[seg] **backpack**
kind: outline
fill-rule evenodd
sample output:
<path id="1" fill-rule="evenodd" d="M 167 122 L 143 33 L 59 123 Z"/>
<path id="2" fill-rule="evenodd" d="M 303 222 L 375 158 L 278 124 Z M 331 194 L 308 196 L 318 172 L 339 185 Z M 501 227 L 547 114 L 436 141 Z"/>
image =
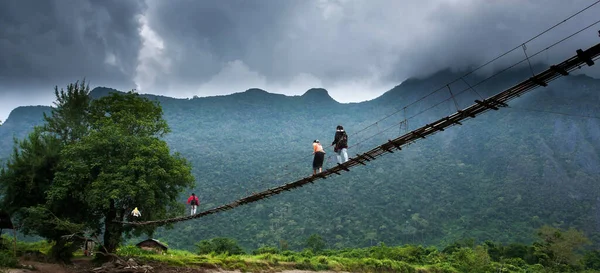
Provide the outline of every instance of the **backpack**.
<path id="1" fill-rule="evenodd" d="M 197 206 L 199 205 L 198 198 L 199 197 L 195 197 L 190 203 L 191 205 L 195 205 Z"/>
<path id="2" fill-rule="evenodd" d="M 335 145 L 339 147 L 347 146 L 348 137 L 345 131 L 340 138 L 338 142 L 338 145 Z"/>

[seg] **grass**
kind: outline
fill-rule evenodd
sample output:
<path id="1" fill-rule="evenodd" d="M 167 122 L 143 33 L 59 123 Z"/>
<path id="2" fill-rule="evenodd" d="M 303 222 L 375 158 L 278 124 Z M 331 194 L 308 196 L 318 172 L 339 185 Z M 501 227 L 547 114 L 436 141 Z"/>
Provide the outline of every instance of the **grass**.
<path id="1" fill-rule="evenodd" d="M 256 254 L 229 255 L 228 253 L 218 253 L 198 254 L 183 250 L 171 249 L 162 254 L 140 249 L 132 245 L 120 247 L 116 254 L 126 259 L 133 258 L 141 262 L 158 263 L 168 266 L 183 267 L 195 267 L 230 270 L 239 270 L 243 272 L 269 272 L 296 269 L 318 271 L 328 270 L 335 271 L 366 272 L 436 273 L 471 272 L 518 272 L 547 272 L 547 268 L 540 265 L 528 265 L 518 258 L 505 261 L 502 265 L 489 259 L 487 252 L 474 250 L 470 248 L 461 249 L 451 254 L 439 252 L 435 249 L 415 246 L 388 247 L 384 246 L 356 249 L 332 250 L 321 251 L 316 254 L 309 250 L 299 252 L 291 251 L 285 251 L 255 252 Z M 29 251 L 47 253 L 52 244 L 45 242 L 35 243 L 18 243 L 18 252 L 24 253 Z M 15 260 L 10 251 L 0 252 L 0 266 L 11 267 Z"/>
<path id="2" fill-rule="evenodd" d="M 299 252 L 289 252 L 285 254 L 274 254 L 270 253 L 254 255 L 237 255 L 219 254 L 213 253 L 201 255 L 195 254 L 187 251 L 177 250 L 169 250 L 167 253 L 159 254 L 149 251 L 139 249 L 133 246 L 126 246 L 119 249 L 118 255 L 126 257 L 131 257 L 147 261 L 159 262 L 175 266 L 197 266 L 205 268 L 219 268 L 229 270 L 252 271 L 269 271 L 294 269 L 319 271 L 324 270 L 362 272 L 419 272 L 423 273 L 432 272 L 459 272 L 451 269 L 441 269 L 444 267 L 425 267 L 417 265 L 412 265 L 405 262 L 388 259 L 360 258 L 349 258 L 333 256 L 316 255 L 308 257 Z"/>
<path id="3" fill-rule="evenodd" d="M 407 254 L 415 247 L 392 247 L 364 249 L 356 249 L 325 252 L 314 254 L 310 251 L 304 251 L 300 252 L 288 251 L 277 253 L 266 253 L 251 255 L 235 255 L 211 253 L 207 254 L 196 254 L 188 251 L 178 250 L 170 250 L 162 255 L 156 253 L 139 249 L 133 246 L 126 246 L 119 249 L 117 254 L 126 257 L 130 257 L 149 262 L 158 262 L 173 266 L 211 268 L 215 269 L 238 270 L 245 272 L 257 272 L 289 270 L 293 269 L 319 271 L 327 270 L 336 271 L 365 272 L 439 273 L 465 272 L 466 268 L 472 269 L 476 272 L 497 272 L 500 267 L 503 273 L 514 272 L 548 272 L 540 265 L 528 265 L 516 266 L 508 264 L 501 264 L 484 259 L 476 259 L 478 254 L 470 251 L 468 259 L 460 261 L 454 256 L 435 251 L 424 252 L 419 256 L 413 253 Z"/>

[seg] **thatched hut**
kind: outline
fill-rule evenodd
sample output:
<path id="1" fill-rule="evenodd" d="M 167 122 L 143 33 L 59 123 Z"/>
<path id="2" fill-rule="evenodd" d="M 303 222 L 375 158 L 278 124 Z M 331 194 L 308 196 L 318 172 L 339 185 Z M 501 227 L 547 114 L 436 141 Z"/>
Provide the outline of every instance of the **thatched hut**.
<path id="1" fill-rule="evenodd" d="M 169 249 L 166 245 L 155 239 L 147 239 L 135 245 L 139 248 L 146 250 L 154 251 L 160 254 L 160 253 L 165 252 Z"/>

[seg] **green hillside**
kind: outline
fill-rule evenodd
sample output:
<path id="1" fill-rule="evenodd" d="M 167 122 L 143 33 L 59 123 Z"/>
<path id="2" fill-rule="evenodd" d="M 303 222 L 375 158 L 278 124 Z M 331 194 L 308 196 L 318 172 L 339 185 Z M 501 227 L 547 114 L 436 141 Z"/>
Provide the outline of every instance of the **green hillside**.
<path id="1" fill-rule="evenodd" d="M 600 241 L 600 120 L 507 108 L 494 111 L 416 143 L 401 152 L 385 156 L 369 165 L 357 168 L 348 173 L 224 213 L 177 224 L 170 230 L 159 230 L 155 236 L 176 248 L 193 249 L 196 242 L 215 237 L 232 237 L 251 250 L 264 245 L 278 246 L 285 241 L 291 249 L 301 249 L 308 236 L 316 233 L 324 238 L 328 248 L 367 247 L 379 244 L 398 245 L 410 243 L 445 246 L 459 239 L 474 238 L 478 241 L 519 242 L 530 243 L 535 230 L 545 224 L 563 228 L 575 227 L 584 231 L 597 246 Z M 202 210 L 223 204 L 252 193 L 295 180 L 311 173 L 311 143 L 318 138 L 325 146 L 333 140 L 336 125 L 342 124 L 350 135 L 350 155 L 365 151 L 407 131 L 396 124 L 408 116 L 414 116 L 450 95 L 446 89 L 402 111 L 403 107 L 459 75 L 444 70 L 426 79 L 411 79 L 370 102 L 344 104 L 336 102 L 322 89 L 311 89 L 301 96 L 291 97 L 254 89 L 226 96 L 186 99 L 147 95 L 160 102 L 172 132 L 165 137 L 171 148 L 190 160 L 197 182 L 193 192 L 200 196 Z M 584 76 L 572 76 L 552 82 L 547 88 L 537 90 L 511 102 L 510 106 L 581 115 L 598 115 L 600 108 L 600 81 Z M 12 146 L 12 136 L 23 137 L 40 119 L 47 107 L 21 107 L 14 110 L 0 129 L 0 158 L 7 156 Z M 450 100 L 408 121 L 410 130 L 456 111 L 455 101 Z M 475 89 L 482 95 L 490 95 L 526 78 L 528 73 L 522 71 L 506 75 Z M 479 97 L 469 90 L 456 96 L 456 102 L 463 109 Z M 355 135 L 361 129 L 398 110 L 397 114 Z M 112 89 L 96 88 L 91 94 L 96 97 L 106 95 Z M 459 83 L 450 87 L 457 95 L 467 85 Z M 335 164 L 332 150 L 327 149 L 328 166 Z"/>

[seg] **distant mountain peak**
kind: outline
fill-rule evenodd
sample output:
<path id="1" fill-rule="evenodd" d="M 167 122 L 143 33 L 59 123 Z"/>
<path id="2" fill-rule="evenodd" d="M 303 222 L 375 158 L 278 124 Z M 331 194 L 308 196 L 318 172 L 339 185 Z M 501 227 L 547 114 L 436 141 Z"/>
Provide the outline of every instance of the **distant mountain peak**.
<path id="1" fill-rule="evenodd" d="M 279 94 L 275 94 L 259 88 L 250 88 L 245 91 L 231 94 L 227 95 L 222 95 L 219 97 L 233 97 L 242 98 L 245 100 L 249 100 L 270 98 L 274 97 L 279 96 Z"/>
<path id="2" fill-rule="evenodd" d="M 250 88 L 243 92 L 243 93 L 254 94 L 268 94 L 270 93 L 262 89 L 258 88 Z"/>
<path id="3" fill-rule="evenodd" d="M 329 94 L 327 90 L 322 88 L 312 88 L 308 90 L 300 97 L 308 99 L 316 99 L 330 101 L 334 101 L 334 100 Z"/>
<path id="4" fill-rule="evenodd" d="M 322 88 L 312 88 L 308 90 L 301 96 L 313 96 L 317 95 L 322 96 L 329 96 L 328 92 L 326 89 Z"/>
<path id="5" fill-rule="evenodd" d="M 97 99 L 108 95 L 111 93 L 123 93 L 123 92 L 112 88 L 104 87 L 96 87 L 90 91 L 90 97 L 94 99 Z"/>

